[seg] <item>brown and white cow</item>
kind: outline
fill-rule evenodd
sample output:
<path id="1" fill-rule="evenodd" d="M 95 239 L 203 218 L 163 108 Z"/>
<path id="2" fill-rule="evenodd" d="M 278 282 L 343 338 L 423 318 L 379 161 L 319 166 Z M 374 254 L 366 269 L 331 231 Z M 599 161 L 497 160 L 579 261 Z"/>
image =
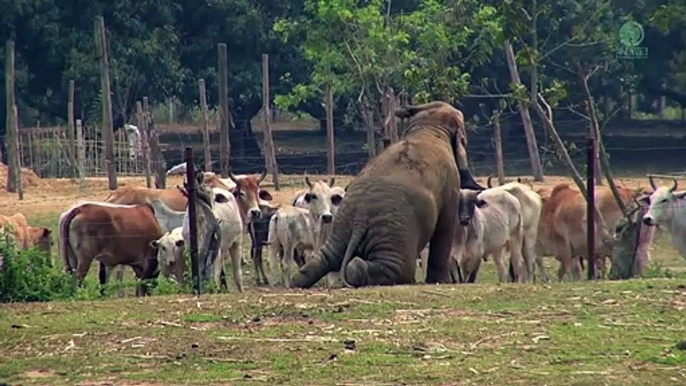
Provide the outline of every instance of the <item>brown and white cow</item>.
<path id="1" fill-rule="evenodd" d="M 539 224 L 539 251 L 538 255 L 547 254 L 554 255 L 560 264 L 557 278 L 561 281 L 570 271 L 574 280 L 579 280 L 581 276 L 581 265 L 579 260 L 572 257 L 586 254 L 586 202 L 581 192 L 565 183 L 555 186 L 549 195 L 542 191 L 543 204 Z M 596 205 L 603 217 L 608 232 L 612 234 L 617 223 L 625 217 L 617 205 L 611 191 L 608 187 L 600 186 L 596 188 L 595 196 Z M 604 262 L 604 257 L 612 254 L 611 246 L 603 245 L 599 229 L 596 229 L 596 253 Z M 617 187 L 621 198 L 625 205 L 629 205 L 637 196 L 637 191 L 624 187 Z M 641 237 L 642 243 L 648 243 L 652 242 L 652 237 Z M 648 250 L 639 246 L 638 250 Z M 639 258 L 648 259 L 647 255 Z M 542 271 L 543 277 L 548 276 Z"/>
<path id="2" fill-rule="evenodd" d="M 259 206 L 270 206 L 267 201 L 271 201 L 273 198 L 269 192 L 260 188 L 260 183 L 266 178 L 267 173 L 266 169 L 260 176 L 250 174 L 236 176 L 229 170 L 229 179 L 235 186 L 230 186 L 226 180 L 219 177 L 213 173 L 203 173 L 204 184 L 213 188 L 218 188 L 225 189 L 231 192 L 236 199 L 246 233 L 248 224 L 254 219 L 259 218 L 262 212 Z"/>
<path id="3" fill-rule="evenodd" d="M 132 206 L 111 204 L 79 203 L 62 214 L 59 220 L 62 255 L 67 272 L 76 272 L 77 283 L 81 283 L 88 272 L 93 259 L 97 260 L 109 270 L 120 264 L 131 266 L 139 279 L 153 279 L 157 267 L 156 250 L 151 244 L 163 235 L 155 216 L 153 207 L 149 204 L 136 205 Z M 101 271 L 99 277 L 101 286 L 107 282 L 107 272 Z M 145 286 L 138 286 L 137 295 L 145 295 Z"/>
<path id="4" fill-rule="evenodd" d="M 177 189 L 157 189 L 133 186 L 129 186 L 119 188 L 108 195 L 104 201 L 109 203 L 123 205 L 138 205 L 151 202 L 156 199 L 160 200 L 165 203 L 168 207 L 176 211 L 185 211 L 187 204 L 187 198 Z"/>

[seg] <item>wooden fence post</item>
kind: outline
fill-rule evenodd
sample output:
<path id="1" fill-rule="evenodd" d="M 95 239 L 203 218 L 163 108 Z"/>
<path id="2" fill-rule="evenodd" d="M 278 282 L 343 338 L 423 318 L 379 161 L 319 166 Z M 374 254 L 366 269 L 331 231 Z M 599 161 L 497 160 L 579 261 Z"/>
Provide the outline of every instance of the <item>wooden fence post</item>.
<path id="1" fill-rule="evenodd" d="M 230 154 L 230 148 L 228 108 L 228 80 L 227 57 L 227 47 L 225 43 L 218 43 L 218 56 L 219 78 L 219 98 L 220 120 L 220 166 L 222 178 L 228 178 Z"/>
<path id="2" fill-rule="evenodd" d="M 269 105 L 270 101 L 269 70 L 269 59 L 268 54 L 262 54 L 263 74 L 263 137 L 265 152 L 265 165 L 268 172 L 272 174 L 273 181 L 276 191 L 280 190 L 278 166 L 275 155 L 275 149 L 271 129 L 271 117 Z"/>
<path id="3" fill-rule="evenodd" d="M 18 168 L 17 140 L 18 130 L 15 95 L 15 42 L 9 39 L 6 43 L 6 70 L 5 74 L 6 96 L 6 112 L 7 116 L 6 137 L 8 166 L 7 183 L 7 191 L 13 193 L 17 192 L 21 176 L 21 172 Z"/>
<path id="4" fill-rule="evenodd" d="M 159 146 L 159 138 L 154 123 L 154 118 L 149 108 L 148 97 L 143 97 L 143 110 L 145 118 L 146 126 L 148 133 L 149 149 L 151 154 L 150 159 L 155 161 L 152 164 L 152 168 L 155 172 L 155 186 L 159 189 L 164 189 L 166 186 L 166 165 L 164 157 Z"/>
<path id="5" fill-rule="evenodd" d="M 209 131 L 208 112 L 205 80 L 201 78 L 198 82 L 202 124 L 203 143 L 205 163 L 205 172 L 212 172 L 212 165 L 210 144 Z"/>
<path id="6" fill-rule="evenodd" d="M 595 210 L 595 168 L 597 160 L 596 154 L 595 138 L 589 136 L 588 140 L 587 159 L 587 192 L 588 196 L 587 205 L 587 239 L 588 279 L 591 280 L 596 279 L 595 236 L 596 221 L 595 220 L 596 215 Z"/>
<path id="7" fill-rule="evenodd" d="M 197 229 L 196 196 L 196 184 L 194 160 L 192 147 L 186 147 L 185 151 L 186 171 L 189 225 L 190 239 L 190 246 L 191 268 L 195 294 L 199 296 L 201 291 L 199 270 Z"/>
<path id="8" fill-rule="evenodd" d="M 80 119 L 76 119 L 76 163 L 79 181 L 79 188 L 82 193 L 86 191 L 85 176 L 85 151 L 83 134 L 82 127 L 82 123 Z"/>
<path id="9" fill-rule="evenodd" d="M 506 184 L 505 183 L 504 162 L 503 158 L 502 143 L 502 138 L 500 121 L 500 117 L 501 111 L 496 109 L 493 112 L 492 120 L 494 129 L 493 135 L 493 139 L 495 147 L 495 156 L 497 176 L 500 185 Z"/>
<path id="10" fill-rule="evenodd" d="M 113 141 L 114 143 L 111 96 L 109 74 L 109 64 L 107 52 L 107 46 L 105 33 L 104 20 L 103 16 L 97 16 L 95 22 L 96 38 L 96 44 L 100 65 L 101 90 L 102 100 L 102 114 L 103 120 L 101 129 L 105 146 L 105 165 L 107 170 L 108 184 L 110 190 L 115 190 L 117 187 L 116 166 L 114 156 Z"/>
<path id="11" fill-rule="evenodd" d="M 325 103 L 326 121 L 327 143 L 327 174 L 332 176 L 335 175 L 335 144 L 334 133 L 333 110 L 333 92 L 330 83 L 327 83 L 326 88 Z"/>
<path id="12" fill-rule="evenodd" d="M 152 188 L 150 160 L 149 137 L 149 133 L 147 124 L 147 120 L 144 113 L 141 101 L 136 101 L 136 120 L 139 131 L 141 135 L 140 139 L 143 156 L 143 166 L 146 179 L 146 184 L 147 188 Z"/>
<path id="13" fill-rule="evenodd" d="M 76 161 L 75 152 L 76 152 L 75 148 L 74 125 L 74 108 L 75 88 L 75 84 L 74 80 L 69 80 L 68 101 L 68 121 L 67 126 L 68 154 L 69 164 L 72 168 L 71 174 L 76 170 L 75 159 Z"/>

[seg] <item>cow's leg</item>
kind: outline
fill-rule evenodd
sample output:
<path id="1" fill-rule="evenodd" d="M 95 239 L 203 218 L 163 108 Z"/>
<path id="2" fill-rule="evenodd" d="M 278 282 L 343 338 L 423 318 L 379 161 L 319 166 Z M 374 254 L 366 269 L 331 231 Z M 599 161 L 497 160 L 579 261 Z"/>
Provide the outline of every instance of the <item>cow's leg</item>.
<path id="1" fill-rule="evenodd" d="M 253 261 L 254 270 L 255 272 L 255 276 L 256 286 L 260 286 L 262 284 L 261 280 L 260 271 L 257 255 L 257 250 L 253 239 L 253 245 L 251 246 L 250 253 L 251 260 Z"/>
<path id="2" fill-rule="evenodd" d="M 549 283 L 550 279 L 547 273 L 545 268 L 543 256 L 536 254 L 535 259 L 536 266 L 537 266 L 541 276 L 541 281 L 545 283 Z M 534 277 L 534 283 L 535 281 L 535 275 Z"/>
<path id="3" fill-rule="evenodd" d="M 282 250 L 279 239 L 274 238 L 269 245 L 270 249 L 269 252 L 269 268 L 268 283 L 270 287 L 273 287 L 275 283 L 276 271 L 281 265 L 282 254 Z"/>
<path id="4" fill-rule="evenodd" d="M 231 257 L 234 280 L 236 285 L 239 292 L 244 292 L 243 285 L 242 270 L 241 266 L 242 264 L 241 259 L 242 257 L 240 252 L 241 246 L 237 240 L 230 248 L 229 253 Z"/>
<path id="5" fill-rule="evenodd" d="M 333 288 L 336 284 L 339 278 L 339 272 L 335 271 L 330 271 L 326 276 L 326 287 L 329 288 Z"/>
<path id="6" fill-rule="evenodd" d="M 268 277 L 267 276 L 264 269 L 263 247 L 262 249 L 261 245 L 256 251 L 256 255 L 258 270 L 258 277 L 261 273 L 261 275 L 264 285 L 269 285 Z"/>
<path id="7" fill-rule="evenodd" d="M 105 285 L 106 285 L 108 281 L 109 275 L 112 272 L 113 268 L 108 269 L 108 268 L 104 263 L 100 262 L 99 263 L 99 275 L 98 275 L 100 287 L 100 295 L 103 296 L 105 295 Z M 124 294 L 120 287 L 120 294 Z M 120 298 L 123 295 L 119 295 Z"/>
<path id="8" fill-rule="evenodd" d="M 93 258 L 84 258 L 80 255 L 78 259 L 77 258 L 78 263 L 76 271 L 76 281 L 79 287 L 83 285 L 83 281 L 89 270 L 92 263 Z"/>
<path id="9" fill-rule="evenodd" d="M 517 234 L 511 235 L 509 242 L 510 246 L 510 260 L 512 263 L 514 271 L 515 282 L 527 282 L 528 278 L 527 274 L 528 266 L 522 267 L 523 258 L 522 254 L 523 246 L 523 238 L 521 233 Z M 504 255 L 504 250 L 502 250 L 502 254 Z"/>
<path id="10" fill-rule="evenodd" d="M 225 264 L 227 260 L 227 251 L 222 247 L 219 252 L 213 266 L 213 272 L 214 280 L 218 288 L 217 288 L 220 293 L 223 287 L 228 291 L 228 285 L 226 281 L 226 275 Z"/>
<path id="11" fill-rule="evenodd" d="M 115 267 L 111 269 L 114 274 L 114 279 L 118 287 L 117 294 L 118 297 L 123 297 L 125 296 L 123 283 L 124 277 L 124 275 L 125 265 L 116 265 Z"/>
<path id="12" fill-rule="evenodd" d="M 131 267 L 134 271 L 134 273 L 139 283 L 136 290 L 136 296 L 142 297 L 147 295 L 147 290 L 146 285 L 142 281 L 149 277 L 147 276 L 152 276 L 151 274 L 145 275 L 149 269 L 147 269 L 143 265 L 138 263 L 133 263 L 135 264 L 131 264 Z"/>
<path id="13" fill-rule="evenodd" d="M 507 282 L 507 274 L 504 262 L 504 249 L 498 249 L 492 253 L 498 276 L 499 283 L 503 283 Z M 513 260 L 512 265 L 514 273 L 514 281 L 517 282 L 519 275 L 519 266 L 517 262 Z M 484 256 L 484 262 L 486 259 Z"/>
<path id="14" fill-rule="evenodd" d="M 534 271 L 534 265 L 537 258 L 535 248 L 536 239 L 530 234 L 525 233 L 524 237 L 522 241 L 523 245 L 522 250 L 522 255 L 526 269 L 526 281 L 533 282 L 535 274 Z"/>
<path id="15" fill-rule="evenodd" d="M 284 284 L 286 288 L 290 288 L 290 277 L 291 267 L 294 261 L 294 248 L 290 243 L 286 243 L 283 248 L 283 258 L 281 261 L 281 270 Z"/>

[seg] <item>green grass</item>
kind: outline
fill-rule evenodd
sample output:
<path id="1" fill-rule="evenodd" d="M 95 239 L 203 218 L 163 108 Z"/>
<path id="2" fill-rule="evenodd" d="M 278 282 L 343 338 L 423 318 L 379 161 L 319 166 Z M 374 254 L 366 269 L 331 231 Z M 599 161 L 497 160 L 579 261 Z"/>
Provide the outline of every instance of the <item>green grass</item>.
<path id="1" fill-rule="evenodd" d="M 681 384 L 686 381 L 686 353 L 673 347 L 686 336 L 683 319 L 686 296 L 683 279 L 652 279 L 611 282 L 535 285 L 403 286 L 354 290 L 269 291 L 252 288 L 245 294 L 204 295 L 197 300 L 190 296 L 160 296 L 142 299 L 127 298 L 114 300 L 5 305 L 0 314 L 0 379 L 10 383 L 64 385 L 105 382 L 116 384 L 202 385 L 215 384 L 287 384 L 300 385 L 367 384 L 485 384 L 610 385 Z"/>

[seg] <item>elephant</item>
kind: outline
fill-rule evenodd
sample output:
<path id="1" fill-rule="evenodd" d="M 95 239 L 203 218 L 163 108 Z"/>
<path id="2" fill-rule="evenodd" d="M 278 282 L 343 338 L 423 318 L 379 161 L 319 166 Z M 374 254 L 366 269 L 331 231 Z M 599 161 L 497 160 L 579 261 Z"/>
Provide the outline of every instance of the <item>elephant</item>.
<path id="1" fill-rule="evenodd" d="M 401 140 L 391 145 L 370 161 L 346 190 L 346 195 L 333 221 L 331 234 L 325 243 L 306 264 L 291 279 L 292 288 L 310 288 L 329 272 L 339 271 L 345 287 L 377 285 L 413 284 L 415 280 L 416 259 L 421 250 L 430 242 L 426 283 L 450 283 L 449 259 L 456 222 L 461 176 L 466 176 L 468 181 L 474 181 L 468 170 L 458 170 L 458 156 L 465 154 L 459 132 L 464 129 L 463 113 L 446 102 L 435 101 L 426 104 L 405 106 L 394 111 L 396 116 L 409 122 Z"/>

